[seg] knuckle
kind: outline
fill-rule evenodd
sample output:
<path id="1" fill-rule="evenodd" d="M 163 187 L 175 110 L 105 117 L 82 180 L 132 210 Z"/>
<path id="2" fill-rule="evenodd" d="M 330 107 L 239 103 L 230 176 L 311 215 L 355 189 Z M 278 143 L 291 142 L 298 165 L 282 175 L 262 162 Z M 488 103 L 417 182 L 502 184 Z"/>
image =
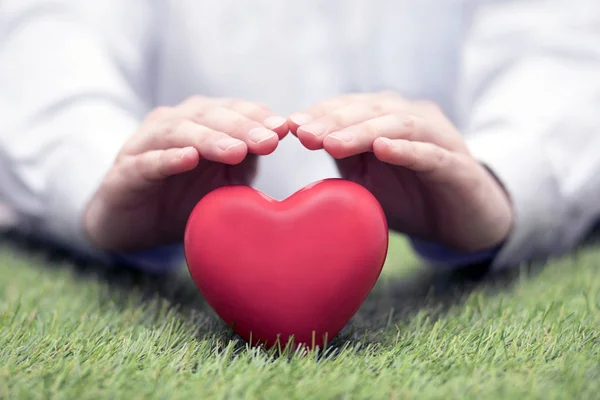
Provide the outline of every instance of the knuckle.
<path id="1" fill-rule="evenodd" d="M 166 136 L 172 136 L 183 133 L 188 125 L 188 121 L 184 118 L 176 118 L 172 120 L 170 124 L 168 124 L 163 134 Z"/>
<path id="2" fill-rule="evenodd" d="M 199 107 L 195 110 L 193 111 L 192 115 L 192 119 L 197 122 L 202 120 L 206 115 L 209 111 L 210 113 L 211 106 L 206 106 L 202 107 Z"/>
<path id="3" fill-rule="evenodd" d="M 235 98 L 222 98 L 216 103 L 220 106 L 224 108 L 230 109 L 234 109 L 240 105 L 243 101 L 239 99 Z"/>
<path id="4" fill-rule="evenodd" d="M 374 102 L 370 107 L 373 114 L 379 115 L 383 113 L 386 109 L 385 104 L 382 102 Z"/>
<path id="5" fill-rule="evenodd" d="M 417 104 L 420 109 L 427 113 L 439 113 L 442 111 L 441 110 L 440 106 L 436 103 L 432 101 L 426 100 L 422 100 L 424 101 L 418 101 Z"/>
<path id="6" fill-rule="evenodd" d="M 199 95 L 195 95 L 188 97 L 184 102 L 184 103 L 189 104 L 202 104 L 206 102 L 207 100 L 207 98 L 203 96 Z"/>
<path id="7" fill-rule="evenodd" d="M 208 104 L 210 104 L 213 102 L 209 99 L 199 95 L 195 95 L 187 98 L 182 102 L 178 104 L 176 108 L 183 110 L 181 111 L 188 110 L 193 110 L 200 109 L 204 107 Z"/>
<path id="8" fill-rule="evenodd" d="M 137 170 L 143 170 L 145 166 L 145 160 L 143 155 L 139 155 L 137 156 L 132 158 L 131 163 L 134 169 L 135 168 Z"/>
<path id="9" fill-rule="evenodd" d="M 332 124 L 336 127 L 340 127 L 345 126 L 346 116 L 344 110 L 340 109 L 336 109 L 329 114 L 328 118 Z"/>
<path id="10" fill-rule="evenodd" d="M 257 118 L 265 113 L 265 109 L 257 104 L 248 102 L 241 102 L 236 104 L 233 110 L 237 112 L 250 118 Z"/>
<path id="11" fill-rule="evenodd" d="M 431 149 L 433 156 L 435 159 L 435 164 L 441 166 L 445 166 L 450 163 L 451 158 L 449 156 L 449 152 L 437 146 L 436 146 L 429 144 L 428 145 Z"/>
<path id="12" fill-rule="evenodd" d="M 415 129 L 415 123 L 414 119 L 409 119 L 405 116 L 397 113 L 391 113 L 386 115 L 386 117 L 389 121 L 389 126 L 394 127 L 394 130 L 398 130 L 400 132 L 405 132 L 408 136 L 412 135 Z"/>
<path id="13" fill-rule="evenodd" d="M 115 158 L 114 163 L 116 165 L 120 163 L 123 159 L 124 158 L 130 155 L 135 154 L 139 151 L 140 146 L 138 141 L 130 140 L 129 139 L 122 147 Z"/>
<path id="14" fill-rule="evenodd" d="M 159 106 L 148 113 L 146 120 L 149 121 L 161 119 L 167 116 L 172 113 L 173 109 L 171 107 L 163 106 Z"/>
<path id="15" fill-rule="evenodd" d="M 205 116 L 223 112 L 226 109 L 220 105 L 216 104 L 207 104 L 197 110 L 197 114 L 195 114 L 199 117 L 205 117 Z"/>
<path id="16" fill-rule="evenodd" d="M 411 169 L 415 168 L 418 162 L 421 158 L 419 153 L 421 152 L 419 150 L 416 145 L 412 142 L 408 142 L 407 144 L 406 142 L 407 149 L 406 153 L 408 157 L 408 160 L 405 166 L 410 169 Z"/>
<path id="17" fill-rule="evenodd" d="M 185 131 L 187 123 L 186 119 L 179 117 L 177 117 L 172 119 L 167 123 L 157 130 L 151 131 L 150 137 L 159 144 L 160 147 L 169 146 L 173 146 L 178 141 L 178 137 Z"/>
<path id="18" fill-rule="evenodd" d="M 149 163 L 149 158 L 150 158 L 148 154 L 142 154 L 131 158 L 127 163 L 128 167 L 132 168 L 133 170 L 137 171 L 137 174 L 142 177 L 147 177 L 148 171 L 151 167 L 151 163 Z"/>
<path id="19" fill-rule="evenodd" d="M 237 114 L 238 115 L 231 116 L 230 122 L 232 131 L 236 132 L 240 131 L 245 127 L 247 122 L 247 118 L 241 115 Z"/>
<path id="20" fill-rule="evenodd" d="M 211 140 L 212 138 L 214 141 L 214 135 L 210 133 L 212 132 L 206 128 L 200 125 L 200 129 L 198 131 L 198 135 L 195 136 L 192 141 L 194 145 L 198 148 L 202 148 L 206 146 Z"/>
<path id="21" fill-rule="evenodd" d="M 126 149 L 124 147 L 122 152 L 118 154 L 113 163 L 113 167 L 117 169 L 119 169 L 123 168 L 123 166 L 127 164 L 128 160 L 132 157 L 134 157 L 134 155 L 124 150 Z"/>
<path id="22" fill-rule="evenodd" d="M 121 157 L 136 153 L 139 146 L 140 140 L 144 135 L 146 127 L 142 127 L 142 128 L 135 132 L 134 134 L 130 135 L 121 148 L 116 157 L 115 160 L 117 160 Z"/>
<path id="23" fill-rule="evenodd" d="M 260 102 L 255 102 L 254 105 L 263 111 L 269 111 L 270 109 L 270 108 L 267 104 Z"/>
<path id="24" fill-rule="evenodd" d="M 196 127 L 194 135 L 189 139 L 191 145 L 202 151 L 209 147 L 216 141 L 222 137 L 219 133 L 211 129 L 201 125 Z"/>
<path id="25" fill-rule="evenodd" d="M 370 120 L 360 125 L 362 126 L 361 127 L 366 136 L 367 137 L 373 140 L 375 140 L 379 135 L 380 130 L 379 129 L 377 120 Z"/>
<path id="26" fill-rule="evenodd" d="M 401 115 L 396 115 L 397 121 L 397 123 L 402 125 L 405 131 L 412 135 L 416 133 L 417 129 L 417 125 L 418 125 L 416 116 L 409 114 L 405 114 L 407 115 L 399 116 Z"/>

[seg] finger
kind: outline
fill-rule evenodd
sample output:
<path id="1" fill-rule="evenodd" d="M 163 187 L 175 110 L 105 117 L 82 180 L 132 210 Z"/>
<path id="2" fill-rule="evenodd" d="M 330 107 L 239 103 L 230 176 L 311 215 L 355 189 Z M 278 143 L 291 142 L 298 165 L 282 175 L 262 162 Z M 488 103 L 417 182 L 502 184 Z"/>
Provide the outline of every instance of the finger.
<path id="1" fill-rule="evenodd" d="M 434 129 L 425 118 L 403 113 L 396 113 L 374 118 L 366 121 L 346 128 L 336 132 L 329 133 L 323 140 L 323 146 L 328 153 L 336 158 L 342 158 L 367 152 L 373 151 L 373 142 L 378 138 L 401 139 L 413 141 L 428 142 L 436 143 L 436 135 Z"/>
<path id="2" fill-rule="evenodd" d="M 277 133 L 264 127 L 264 125 L 230 109 L 218 106 L 211 106 L 198 111 L 197 109 L 183 108 L 181 110 L 184 114 L 189 113 L 190 118 L 197 123 L 205 126 L 213 130 L 223 132 L 234 138 L 241 140 L 246 144 L 250 152 L 256 154 L 263 155 L 272 153 L 278 145 L 279 137 Z"/>
<path id="3" fill-rule="evenodd" d="M 288 118 L 290 130 L 295 136 L 299 127 L 307 124 L 337 109 L 355 102 L 366 103 L 366 102 L 379 103 L 383 101 L 387 101 L 393 99 L 396 101 L 403 100 L 393 92 L 386 91 L 378 93 L 357 93 L 347 94 L 330 99 L 321 101 L 303 111 L 291 114 Z"/>
<path id="4" fill-rule="evenodd" d="M 297 133 L 297 129 L 301 126 L 309 123 L 316 119 L 321 117 L 334 110 L 349 104 L 365 97 L 365 94 L 348 94 L 317 102 L 316 104 L 307 109 L 300 112 L 292 113 L 288 118 L 289 129 L 295 136 Z"/>
<path id="5" fill-rule="evenodd" d="M 119 168 L 115 169 L 115 174 L 110 180 L 117 186 L 122 188 L 125 187 L 134 192 L 148 189 L 157 183 L 166 178 L 192 170 L 198 165 L 199 159 L 199 155 L 195 148 L 191 147 L 184 148 L 173 148 L 165 150 L 154 150 L 136 155 L 126 156 L 119 163 Z M 122 192 L 127 193 L 128 189 Z"/>
<path id="6" fill-rule="evenodd" d="M 229 164 L 237 164 L 244 159 L 248 151 L 247 145 L 242 141 L 224 133 L 193 122 L 186 119 L 176 121 L 172 120 L 165 121 L 161 124 L 149 124 L 147 128 L 138 135 L 137 140 L 131 142 L 132 148 L 128 148 L 126 152 L 137 154 L 153 150 L 164 150 L 175 148 L 194 147 L 203 159 Z"/>
<path id="7" fill-rule="evenodd" d="M 231 109 L 250 119 L 262 124 L 266 128 L 276 133 L 281 141 L 286 136 L 289 131 L 288 120 L 280 116 L 267 109 L 266 110 L 253 103 L 245 102 L 240 102 L 233 105 Z"/>
<path id="8" fill-rule="evenodd" d="M 421 174 L 427 175 L 431 178 L 443 178 L 456 173 L 456 164 L 458 160 L 455 154 L 441 147 L 431 143 L 411 141 L 400 139 L 396 139 L 378 138 L 374 143 L 373 150 L 376 157 L 381 161 L 398 166 L 404 167 Z"/>
<path id="9" fill-rule="evenodd" d="M 212 104 L 227 108 L 232 108 L 236 103 L 247 102 L 264 109 L 269 111 L 269 107 L 266 104 L 258 102 L 252 102 L 243 100 L 236 98 L 221 97 L 215 98 L 210 99 Z M 203 98 L 208 100 L 210 98 Z"/>
<path id="10" fill-rule="evenodd" d="M 457 138 L 461 138 L 462 134 L 458 130 L 454 124 L 445 114 L 438 104 L 430 101 L 416 101 L 410 103 L 411 113 L 415 115 L 426 116 L 430 126 L 435 126 L 435 130 L 439 132 L 444 132 L 444 134 L 436 136 L 437 144 L 446 149 L 452 151 L 465 154 L 468 154 L 468 150 L 464 141 L 465 140 L 457 140 Z"/>
<path id="11" fill-rule="evenodd" d="M 271 111 L 269 107 L 261 103 L 247 101 L 235 99 L 229 99 L 223 102 L 222 101 L 222 106 L 237 112 L 256 122 L 261 123 L 264 127 L 273 131 L 278 134 L 279 139 L 283 139 L 289 131 L 289 128 L 287 119 L 280 116 Z"/>
<path id="12" fill-rule="evenodd" d="M 203 123 L 202 118 L 213 109 L 223 108 L 235 112 L 247 118 L 247 119 L 255 122 L 254 127 L 261 126 L 276 133 L 281 140 L 289 131 L 287 119 L 277 115 L 270 110 L 266 105 L 260 103 L 228 98 L 210 99 L 197 96 L 193 96 L 177 107 L 185 114 L 188 115 L 197 122 Z"/>
<path id="13" fill-rule="evenodd" d="M 338 108 L 298 128 L 296 135 L 303 145 L 309 149 L 314 150 L 322 148 L 323 144 L 323 140 L 329 133 L 338 131 L 343 129 L 384 115 L 393 112 L 400 112 L 402 108 L 399 102 L 387 100 L 369 101 L 353 102 Z"/>

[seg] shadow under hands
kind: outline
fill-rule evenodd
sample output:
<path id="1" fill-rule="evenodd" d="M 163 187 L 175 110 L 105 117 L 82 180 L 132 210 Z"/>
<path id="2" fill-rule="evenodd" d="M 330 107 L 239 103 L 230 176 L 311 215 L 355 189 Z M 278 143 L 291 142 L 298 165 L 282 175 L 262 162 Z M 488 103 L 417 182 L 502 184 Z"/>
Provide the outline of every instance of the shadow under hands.
<path id="1" fill-rule="evenodd" d="M 460 306 L 474 290 L 481 290 L 487 294 L 493 294 L 510 289 L 523 276 L 533 276 L 542 271 L 544 263 L 533 263 L 525 264 L 520 267 L 494 272 L 490 271 L 489 264 L 482 263 L 455 270 L 446 270 L 423 265 L 411 275 L 400 278 L 391 278 L 379 281 L 357 313 L 332 343 L 332 346 L 338 346 L 345 341 L 368 343 L 384 343 L 392 339 L 389 333 L 398 322 L 406 321 L 422 310 L 427 309 L 429 313 L 429 318 L 435 320 L 441 316 L 454 306 Z"/>
<path id="2" fill-rule="evenodd" d="M 383 343 L 390 339 L 389 330 L 400 320 L 405 320 L 425 308 L 432 310 L 431 318 L 437 318 L 453 306 L 462 303 L 474 289 L 483 287 L 487 292 L 495 292 L 509 288 L 525 270 L 529 275 L 537 270 L 531 266 L 507 270 L 500 273 L 488 274 L 488 265 L 478 264 L 459 270 L 449 271 L 430 268 L 421 268 L 411 275 L 401 278 L 385 277 L 378 282 L 360 309 L 342 331 L 327 346 L 334 351 L 349 343 L 374 344 Z M 193 283 L 185 266 L 173 273 L 162 275 L 152 275 L 128 268 L 107 268 L 76 260 L 69 253 L 51 248 L 11 233 L 0 234 L 0 243 L 17 253 L 41 256 L 40 264 L 50 268 L 68 268 L 77 279 L 108 283 L 110 300 L 123 308 L 132 306 L 128 296 L 133 290 L 141 294 L 141 303 L 158 298 L 164 299 L 184 318 L 198 324 L 196 335 L 199 340 L 210 337 L 221 337 L 224 343 L 235 339 L 237 349 L 241 349 L 246 345 L 211 309 Z"/>
<path id="3" fill-rule="evenodd" d="M 204 299 L 193 283 L 183 261 L 181 268 L 165 274 L 150 274 L 132 268 L 115 266 L 107 267 L 76 258 L 69 252 L 45 245 L 39 242 L 11 232 L 0 233 L 0 244 L 14 253 L 25 257 L 34 258 L 35 264 L 45 268 L 68 270 L 74 278 L 83 281 L 105 284 L 108 290 L 102 292 L 111 302 L 124 310 L 131 306 L 131 295 L 133 291 L 138 295 L 140 306 L 157 299 L 165 300 L 169 303 L 169 307 L 183 318 L 198 324 L 196 335 L 200 340 L 208 337 L 221 336 L 225 338 L 231 335 L 230 330 L 222 320 L 217 316 Z"/>

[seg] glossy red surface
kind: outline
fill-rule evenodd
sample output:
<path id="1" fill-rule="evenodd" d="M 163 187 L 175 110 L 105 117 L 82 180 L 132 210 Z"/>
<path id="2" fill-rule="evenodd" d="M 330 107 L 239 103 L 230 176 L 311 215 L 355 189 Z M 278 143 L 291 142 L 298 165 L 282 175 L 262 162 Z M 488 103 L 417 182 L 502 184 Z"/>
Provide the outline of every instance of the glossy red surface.
<path id="1" fill-rule="evenodd" d="M 290 335 L 294 335 L 294 343 L 323 347 L 324 342 L 332 339 L 356 312 L 373 287 L 380 274 L 386 257 L 388 245 L 388 229 L 384 213 L 374 196 L 360 185 L 342 179 L 330 179 L 314 183 L 280 202 L 246 186 L 229 186 L 218 189 L 205 196 L 194 208 L 187 223 L 184 242 L 188 267 L 193 280 L 207 301 L 217 314 L 243 338 L 252 344 L 261 343 L 268 347 L 275 345 L 278 337 L 283 348 Z"/>

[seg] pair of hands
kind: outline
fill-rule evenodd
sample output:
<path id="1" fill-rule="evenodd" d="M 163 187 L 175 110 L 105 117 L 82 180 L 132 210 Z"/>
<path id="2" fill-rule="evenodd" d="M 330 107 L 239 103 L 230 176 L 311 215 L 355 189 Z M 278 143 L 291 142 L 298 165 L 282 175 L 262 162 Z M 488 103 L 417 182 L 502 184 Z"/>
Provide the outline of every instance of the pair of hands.
<path id="1" fill-rule="evenodd" d="M 470 155 L 462 136 L 438 107 L 431 103 L 407 100 L 393 93 L 351 94 L 320 102 L 308 109 L 285 118 L 276 115 L 265 105 L 240 100 L 193 97 L 174 107 L 160 107 L 151 112 L 125 144 L 86 209 L 83 222 L 86 234 L 95 245 L 107 251 L 135 251 L 181 241 L 190 211 L 204 195 L 220 186 L 235 184 L 250 184 L 256 172 L 257 156 L 273 153 L 281 139 L 291 131 L 308 150 L 324 149 L 335 158 L 342 177 L 363 185 L 375 195 L 385 210 L 391 229 L 416 237 L 436 242 L 461 251 L 478 251 L 497 245 L 505 239 L 513 225 L 513 210 L 507 194 L 489 171 Z"/>

